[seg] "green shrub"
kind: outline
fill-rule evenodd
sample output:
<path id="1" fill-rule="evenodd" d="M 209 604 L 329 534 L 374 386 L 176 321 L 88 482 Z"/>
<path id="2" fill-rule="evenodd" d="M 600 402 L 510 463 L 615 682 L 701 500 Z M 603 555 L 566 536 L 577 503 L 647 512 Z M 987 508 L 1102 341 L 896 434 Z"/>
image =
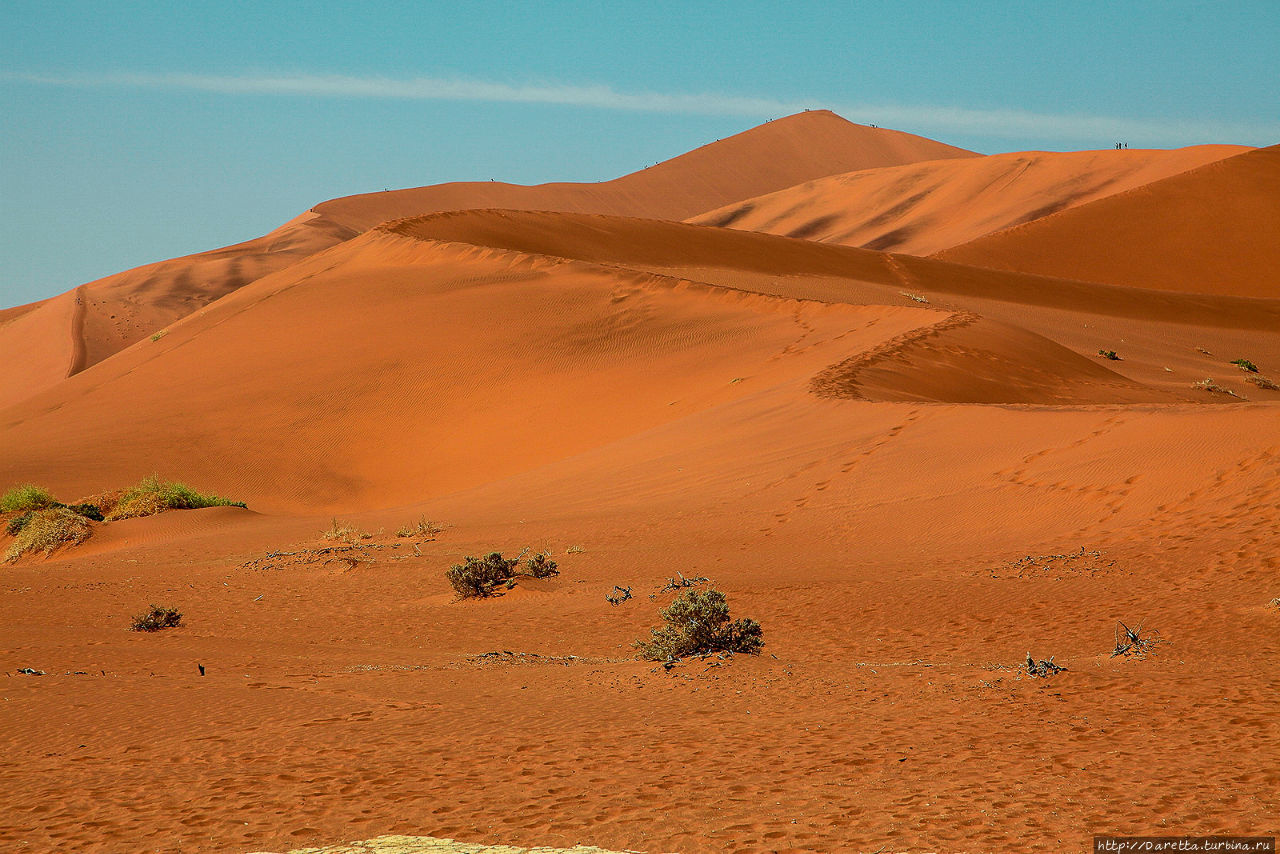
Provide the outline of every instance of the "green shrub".
<path id="1" fill-rule="evenodd" d="M 30 484 L 26 484 L 12 487 L 0 497 L 0 513 L 23 512 L 55 506 L 59 503 L 47 489 Z"/>
<path id="2" fill-rule="evenodd" d="M 16 538 L 5 554 L 5 562 L 15 561 L 27 552 L 42 552 L 47 556 L 63 545 L 77 545 L 91 536 L 91 527 L 84 517 L 62 506 L 55 506 L 29 512 L 27 520 L 16 532 Z"/>
<path id="3" fill-rule="evenodd" d="M 746 618 L 731 622 L 725 594 L 713 589 L 703 590 L 689 590 L 679 596 L 667 607 L 659 612 L 666 625 L 652 631 L 650 640 L 637 640 L 634 644 L 643 659 L 659 661 L 695 654 L 722 652 L 758 654 L 764 646 L 761 626 L 752 619 Z"/>
<path id="4" fill-rule="evenodd" d="M 144 479 L 136 486 L 124 492 L 118 502 L 106 516 L 106 520 L 110 521 L 154 515 L 172 509 L 196 509 L 218 506 L 246 507 L 244 503 L 212 495 L 200 493 L 179 482 L 166 482 L 153 475 Z"/>
<path id="5" fill-rule="evenodd" d="M 1241 358 L 1233 360 L 1230 363 L 1238 366 L 1244 370 L 1253 373 L 1257 373 L 1259 369 L 1256 364 L 1249 360 Z"/>
<path id="6" fill-rule="evenodd" d="M 549 553 L 538 553 L 526 562 L 526 574 L 535 578 L 547 578 L 558 574 L 557 563 L 549 558 Z"/>
<path id="7" fill-rule="evenodd" d="M 147 612 L 134 617 L 129 630 L 144 632 L 152 632 L 181 625 L 182 614 L 175 609 L 152 604 Z"/>
<path id="8" fill-rule="evenodd" d="M 482 560 L 469 556 L 465 558 L 463 564 L 451 567 L 445 574 L 451 585 L 463 598 L 490 596 L 499 586 L 510 586 L 515 576 L 515 569 L 520 559 L 504 559 L 500 552 L 492 552 Z"/>
<path id="9" fill-rule="evenodd" d="M 1108 350 L 1100 349 L 1097 354 L 1108 360 L 1120 360 L 1120 358 L 1115 350 Z"/>

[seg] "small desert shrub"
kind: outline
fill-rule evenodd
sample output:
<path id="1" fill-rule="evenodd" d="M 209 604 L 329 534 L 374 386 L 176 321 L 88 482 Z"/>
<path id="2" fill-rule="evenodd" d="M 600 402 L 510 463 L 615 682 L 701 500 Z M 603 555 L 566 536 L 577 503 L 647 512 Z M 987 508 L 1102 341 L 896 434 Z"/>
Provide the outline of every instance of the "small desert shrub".
<path id="1" fill-rule="evenodd" d="M 154 342 L 159 340 L 167 334 L 167 330 L 161 329 L 153 334 L 149 339 Z"/>
<path id="2" fill-rule="evenodd" d="M 1120 360 L 1120 358 L 1115 350 L 1108 350 L 1100 349 L 1097 355 L 1109 360 Z"/>
<path id="3" fill-rule="evenodd" d="M 433 539 L 443 530 L 442 527 L 429 521 L 423 515 L 414 526 L 405 526 L 398 530 L 396 536 L 401 538 L 418 537 Z"/>
<path id="4" fill-rule="evenodd" d="M 585 553 L 585 548 L 581 545 L 569 545 L 565 550 L 565 554 L 576 554 Z"/>
<path id="5" fill-rule="evenodd" d="M 453 588 L 464 598 L 490 596 L 499 586 L 510 586 L 515 576 L 515 569 L 520 559 L 504 559 L 500 552 L 492 552 L 482 560 L 469 556 L 465 558 L 463 564 L 453 566 L 446 572 L 446 576 Z"/>
<path id="6" fill-rule="evenodd" d="M 91 527 L 85 518 L 65 507 L 55 506 L 30 512 L 27 520 L 16 533 L 16 538 L 5 554 L 5 562 L 14 561 L 27 552 L 42 552 L 47 556 L 61 546 L 79 544 L 91 536 Z"/>
<path id="7" fill-rule="evenodd" d="M 1250 376 L 1244 379 L 1262 389 L 1274 391 L 1280 391 L 1280 386 L 1275 381 L 1263 376 Z"/>
<path id="8" fill-rule="evenodd" d="M 23 512 L 47 508 L 60 504 L 47 489 L 30 484 L 12 487 L 0 497 L 0 513 Z"/>
<path id="9" fill-rule="evenodd" d="M 672 659 L 694 654 L 721 652 L 758 654 L 764 645 L 761 626 L 752 619 L 746 618 L 731 622 L 725 594 L 713 589 L 703 591 L 689 590 L 679 596 L 667 607 L 659 612 L 666 625 L 653 630 L 649 640 L 638 640 L 634 644 L 643 659 L 658 661 Z"/>
<path id="10" fill-rule="evenodd" d="M 550 555 L 546 552 L 542 552 L 527 560 L 525 574 L 535 578 L 547 578 L 558 574 L 557 563 L 550 559 Z"/>
<path id="11" fill-rule="evenodd" d="M 175 609 L 152 604 L 147 612 L 134 617 L 130 627 L 130 631 L 152 632 L 181 625 L 182 614 Z"/>
<path id="12" fill-rule="evenodd" d="M 1238 366 L 1243 370 L 1253 373 L 1258 373 L 1258 366 L 1250 360 L 1241 358 L 1233 360 L 1230 363 Z"/>
<path id="13" fill-rule="evenodd" d="M 336 517 L 331 520 L 331 527 L 320 533 L 325 540 L 335 540 L 353 544 L 359 541 L 372 538 L 372 534 L 345 523 L 339 522 Z"/>
<path id="14" fill-rule="evenodd" d="M 246 507 L 244 503 L 209 494 L 202 494 L 179 482 L 162 481 L 154 475 L 143 479 L 137 486 L 125 491 L 116 504 L 106 516 L 106 520 L 110 521 L 154 515 L 172 509 L 196 509 L 219 506 Z"/>

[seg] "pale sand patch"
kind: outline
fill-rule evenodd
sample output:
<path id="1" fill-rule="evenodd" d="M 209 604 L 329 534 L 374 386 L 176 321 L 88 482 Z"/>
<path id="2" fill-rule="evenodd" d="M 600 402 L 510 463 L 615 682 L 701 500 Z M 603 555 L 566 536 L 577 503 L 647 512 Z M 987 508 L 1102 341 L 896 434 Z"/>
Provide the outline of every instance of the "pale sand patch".
<path id="1" fill-rule="evenodd" d="M 638 854 L 638 852 L 606 850 L 591 846 L 577 846 L 570 848 L 537 847 L 529 849 L 503 845 L 493 846 L 464 843 L 448 839 L 414 836 L 389 835 L 366 840 L 317 848 L 305 848 L 291 851 L 287 854 Z M 256 854 L 272 854 L 269 852 L 256 852 Z"/>

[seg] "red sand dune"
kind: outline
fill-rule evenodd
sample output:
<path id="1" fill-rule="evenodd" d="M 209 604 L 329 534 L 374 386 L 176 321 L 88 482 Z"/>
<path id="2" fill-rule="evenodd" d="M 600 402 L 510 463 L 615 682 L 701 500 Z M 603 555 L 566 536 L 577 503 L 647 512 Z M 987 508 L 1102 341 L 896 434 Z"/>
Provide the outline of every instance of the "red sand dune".
<path id="1" fill-rule="evenodd" d="M 1249 150 L 1243 146 L 1206 145 L 1174 150 L 1117 150 L 1070 152 L 1022 152 L 963 159 L 942 160 L 833 175 L 725 206 L 690 218 L 691 222 L 918 255 L 931 254 L 994 232 L 1159 180 Z"/>
<path id="2" fill-rule="evenodd" d="M 1091 281 L 1182 292 L 1277 298 L 1280 294 L 1280 145 L 1245 153 L 943 251 L 937 257 L 961 263 Z"/>
<path id="3" fill-rule="evenodd" d="M 391 506 L 476 485 L 610 442 L 739 396 L 753 386 L 730 383 L 736 376 L 787 384 L 803 400 L 815 376 L 837 374 L 837 396 L 957 402 L 1087 404 L 1218 399 L 1193 393 L 1188 376 L 1128 378 L 1092 355 L 1056 343 L 1060 321 L 1024 330 L 1009 326 L 1055 282 L 752 233 L 658 221 L 560 213 L 470 210 L 394 222 L 240 289 L 174 326 L 163 339 L 141 343 L 8 411 L 0 429 L 5 444 L 25 451 L 0 461 L 0 480 L 43 479 L 63 493 L 88 494 L 132 481 L 153 470 L 171 471 L 274 512 Z M 959 279 L 967 271 L 969 294 L 1009 303 L 1011 286 L 1030 292 L 1009 307 L 986 310 L 996 322 L 975 319 L 959 294 L 944 311 L 901 298 L 903 283 L 930 291 Z M 1097 287 L 1073 297 L 1067 282 L 1066 301 L 1041 298 L 1048 308 L 1122 319 L 1141 310 L 1141 292 L 1111 314 Z M 1259 306 L 1221 299 L 1208 308 L 1247 331 Z M 1276 334 L 1255 334 L 1255 359 L 1280 357 Z M 1129 371 L 1171 354 L 1180 336 L 1168 340 Z"/>
<path id="4" fill-rule="evenodd" d="M 41 351 L 30 374 L 14 372 L 0 383 L 0 409 L 23 398 L 150 335 L 225 294 L 387 220 L 451 209 L 492 207 L 592 212 L 680 219 L 711 207 L 835 172 L 939 158 L 977 156 L 970 152 L 910 134 L 853 124 L 827 111 L 813 111 L 776 120 L 618 179 L 600 183 L 568 183 L 522 186 L 496 182 L 467 182 L 360 195 L 327 201 L 261 238 L 212 251 L 156 263 L 83 285 L 83 331 L 49 328 L 42 335 L 52 343 L 77 334 L 83 342 L 78 359 L 67 359 L 50 371 L 60 359 L 58 351 Z M 12 341 L 0 320 L 0 355 L 21 353 L 27 338 L 17 337 Z"/>
<path id="5" fill-rule="evenodd" d="M 1046 277 L 722 228 L 582 213 L 474 210 L 390 222 L 238 288 L 144 340 L 0 412 L 0 486 L 35 480 L 70 501 L 156 472 L 250 504 L 101 524 L 83 547 L 4 565 L 1 575 L 0 838 L 17 850 L 270 852 L 399 832 L 484 842 L 680 852 L 1088 850 L 1094 834 L 1277 834 L 1280 796 L 1276 581 L 1280 563 L 1280 392 L 1250 386 L 1231 359 L 1243 356 L 1280 375 L 1280 299 L 1157 290 Z M 764 626 L 764 655 L 685 660 L 671 667 L 634 660 L 631 643 L 653 628 L 675 572 L 710 578 L 734 611 Z M 483 601 L 456 601 L 443 572 L 467 554 L 551 548 L 562 572 Z M 1111 657 L 1117 619 L 1165 641 L 1145 658 Z M 125 628 L 150 602 L 182 609 L 184 626 L 147 636 Z M 343 552 L 321 536 L 335 514 L 371 534 Z M 1019 668 L 1029 653 L 1069 668 L 1051 679 L 1032 678 Z M 74 312 L 66 300 L 0 316 L 13 329 L 39 311 Z M 437 538 L 395 535 L 424 516 L 445 526 Z M 1207 375 L 1249 400 L 1191 388 Z M 619 607 L 604 600 L 616 584 L 635 592 Z"/>

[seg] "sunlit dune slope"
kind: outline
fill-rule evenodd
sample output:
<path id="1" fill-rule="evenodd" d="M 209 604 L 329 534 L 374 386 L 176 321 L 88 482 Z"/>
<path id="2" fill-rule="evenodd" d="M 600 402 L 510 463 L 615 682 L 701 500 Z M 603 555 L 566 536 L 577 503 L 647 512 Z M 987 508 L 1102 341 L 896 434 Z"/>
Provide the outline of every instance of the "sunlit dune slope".
<path id="1" fill-rule="evenodd" d="M 941 160 L 833 175 L 712 210 L 690 218 L 690 222 L 919 255 L 930 254 L 997 231 L 1140 186 L 1249 150 L 1243 146 L 1205 145 L 1170 151 L 1126 150 L 1067 152 L 1021 152 L 977 158 Z"/>
<path id="2" fill-rule="evenodd" d="M 477 485 L 583 452 L 749 395 L 820 405 L 813 378 L 870 351 L 877 364 L 841 374 L 839 396 L 896 400 L 1085 403 L 1180 399 L 1120 376 L 1040 336 L 966 318 L 955 311 L 813 299 L 803 278 L 768 295 L 615 265 L 565 259 L 563 242 L 538 253 L 411 233 L 437 219 L 442 225 L 562 222 L 548 232 L 586 249 L 582 228 L 593 225 L 614 234 L 613 254 L 647 255 L 654 262 L 673 260 L 671 237 L 685 243 L 684 259 L 748 258 L 793 269 L 809 267 L 830 277 L 846 254 L 867 262 L 867 278 L 892 274 L 870 266 L 879 253 L 696 226 L 578 215 L 477 212 L 411 221 L 368 233 L 237 291 L 176 325 L 162 339 L 144 342 L 5 412 L 0 429 L 0 481 L 38 478 L 67 495 L 110 489 L 157 470 L 251 502 L 260 509 L 337 509 L 396 505 Z M 985 372 L 974 368 L 986 352 L 1004 360 Z"/>
<path id="3" fill-rule="evenodd" d="M 1263 330 L 1280 329 L 1280 301 L 1179 294 L 1065 280 L 960 265 L 944 261 L 735 230 L 662 221 L 569 213 L 471 210 L 409 218 L 386 224 L 385 230 L 419 239 L 448 241 L 572 259 L 681 276 L 783 296 L 835 302 L 909 302 L 903 294 L 920 292 L 1050 307 L 1060 310 L 1175 323 Z"/>
<path id="4" fill-rule="evenodd" d="M 971 152 L 901 132 L 853 124 L 827 111 L 811 111 L 773 121 L 624 177 L 603 183 L 566 183 L 524 186 L 495 182 L 453 183 L 414 189 L 365 194 L 327 201 L 261 238 L 212 251 L 156 263 L 100 279 L 83 286 L 81 324 L 74 328 L 54 323 L 43 336 L 58 343 L 76 337 L 75 356 L 56 366 L 44 357 L 26 366 L 21 345 L 32 338 L 31 325 L 11 341 L 0 313 L 0 354 L 11 367 L 0 382 L 0 407 L 22 399 L 157 332 L 179 318 L 263 275 L 274 272 L 389 219 L 453 209 L 495 207 L 612 213 L 678 220 L 711 207 L 837 172 L 943 158 L 976 156 Z M 47 357 L 64 344 L 42 344 Z M 48 323 L 57 311 L 40 314 L 40 322 Z"/>
<path id="5" fill-rule="evenodd" d="M 1280 145 L 1251 151 L 946 250 L 936 257 L 961 263 L 1091 281 L 1183 292 L 1277 298 L 1280 292 Z"/>
<path id="6" fill-rule="evenodd" d="M 314 210 L 346 226 L 362 230 L 388 220 L 447 210 L 471 208 L 498 208 L 605 213 L 641 217 L 680 220 L 721 205 L 831 174 L 931 160 L 978 157 L 975 153 L 908 133 L 854 124 L 827 110 L 814 110 L 775 120 L 614 180 L 594 184 L 560 183 L 526 186 L 495 182 L 464 182 L 346 197 L 318 204 Z"/>
<path id="7" fill-rule="evenodd" d="M 310 211 L 262 237 L 228 247 L 147 265 L 100 279 L 38 304 L 11 324 L 0 319 L 0 357 L 6 364 L 0 375 L 0 408 L 15 403 L 162 330 L 178 319 L 257 278 L 281 269 L 356 234 Z M 74 305 L 74 313 L 62 309 Z"/>

